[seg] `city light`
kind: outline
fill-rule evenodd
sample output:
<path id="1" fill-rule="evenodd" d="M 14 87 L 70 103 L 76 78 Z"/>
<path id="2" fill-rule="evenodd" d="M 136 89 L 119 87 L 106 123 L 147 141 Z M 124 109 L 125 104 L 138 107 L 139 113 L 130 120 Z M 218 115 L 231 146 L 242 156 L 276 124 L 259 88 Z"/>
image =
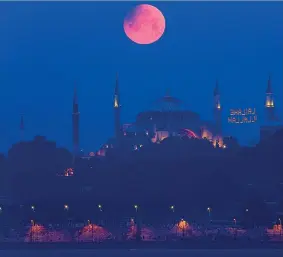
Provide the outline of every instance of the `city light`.
<path id="1" fill-rule="evenodd" d="M 173 213 L 175 210 L 175 206 L 173 205 L 171 207 L 170 205 L 170 209 L 172 210 Z"/>
<path id="2" fill-rule="evenodd" d="M 211 216 L 211 212 L 212 210 L 209 206 L 207 209 L 209 217 L 210 219 Z"/>
<path id="3" fill-rule="evenodd" d="M 137 213 L 138 209 L 138 205 L 134 205 L 134 207 Z"/>
<path id="4" fill-rule="evenodd" d="M 32 211 L 35 211 L 35 206 L 33 204 L 31 207 Z"/>
<path id="5" fill-rule="evenodd" d="M 101 212 L 102 210 L 102 205 L 99 204 L 98 207 Z"/>
<path id="6" fill-rule="evenodd" d="M 68 211 L 69 210 L 69 206 L 68 205 L 64 205 L 64 210 Z"/>

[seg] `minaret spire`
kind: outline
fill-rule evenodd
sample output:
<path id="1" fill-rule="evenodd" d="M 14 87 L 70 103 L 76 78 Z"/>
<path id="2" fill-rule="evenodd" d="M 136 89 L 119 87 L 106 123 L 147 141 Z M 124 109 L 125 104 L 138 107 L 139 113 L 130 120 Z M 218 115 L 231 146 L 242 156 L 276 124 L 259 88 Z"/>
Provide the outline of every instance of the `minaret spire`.
<path id="1" fill-rule="evenodd" d="M 266 117 L 267 122 L 273 121 L 276 120 L 275 115 L 275 110 L 274 97 L 271 84 L 271 75 L 269 75 L 268 82 L 267 81 L 266 97 L 265 101 Z"/>
<path id="2" fill-rule="evenodd" d="M 216 83 L 214 91 L 214 118 L 216 126 L 217 134 L 221 135 L 222 133 L 222 119 L 221 115 L 222 111 L 222 108 L 220 100 L 220 95 L 218 79 L 217 81 L 216 79 Z"/>
<path id="3" fill-rule="evenodd" d="M 114 97 L 114 108 L 118 108 L 120 107 L 119 104 L 120 104 L 119 102 L 120 98 L 119 100 L 120 96 L 119 91 L 119 82 L 118 73 L 116 73 L 116 80 L 115 84 Z"/>
<path id="4" fill-rule="evenodd" d="M 271 75 L 269 75 L 267 88 L 266 93 L 268 94 L 272 94 L 271 80 Z"/>
<path id="5" fill-rule="evenodd" d="M 120 102 L 120 98 L 119 85 L 118 72 L 116 75 L 116 80 L 114 94 L 114 101 L 113 105 L 114 111 L 114 125 L 115 137 L 118 143 L 120 141 L 121 133 L 120 115 L 120 109 L 121 107 Z"/>
<path id="6" fill-rule="evenodd" d="M 220 94 L 219 91 L 219 87 L 218 78 L 216 81 L 216 85 L 214 91 L 214 96 L 216 96 Z"/>
<path id="7" fill-rule="evenodd" d="M 79 153 L 79 113 L 79 108 L 77 96 L 77 89 L 76 82 L 74 88 L 73 105 L 72 121 L 73 123 L 73 153 L 74 157 L 78 155 Z"/>

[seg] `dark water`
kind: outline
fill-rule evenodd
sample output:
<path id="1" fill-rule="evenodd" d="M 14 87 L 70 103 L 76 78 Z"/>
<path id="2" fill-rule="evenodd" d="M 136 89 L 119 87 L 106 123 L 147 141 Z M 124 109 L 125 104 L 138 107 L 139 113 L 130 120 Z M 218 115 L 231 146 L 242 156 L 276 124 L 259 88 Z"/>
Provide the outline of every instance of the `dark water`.
<path id="1" fill-rule="evenodd" d="M 3 257 L 208 257 L 206 256 L 213 257 L 283 257 L 283 250 L 13 250 L 0 250 L 0 256 Z"/>

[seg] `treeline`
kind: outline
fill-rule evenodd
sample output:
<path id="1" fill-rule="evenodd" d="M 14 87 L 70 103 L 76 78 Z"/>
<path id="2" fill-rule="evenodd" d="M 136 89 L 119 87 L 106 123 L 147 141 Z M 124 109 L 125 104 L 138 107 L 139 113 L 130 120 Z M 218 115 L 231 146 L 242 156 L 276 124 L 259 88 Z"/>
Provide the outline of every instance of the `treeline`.
<path id="1" fill-rule="evenodd" d="M 248 220 L 268 220 L 273 213 L 268 208 L 265 203 L 269 201 L 275 201 L 279 203 L 278 210 L 282 210 L 283 176 L 282 166 L 283 162 L 283 131 L 278 131 L 274 136 L 252 148 L 245 148 L 227 149 L 215 148 L 205 140 L 182 138 L 168 138 L 160 144 L 148 144 L 136 151 L 130 150 L 126 147 L 114 148 L 109 150 L 105 158 L 94 157 L 89 159 L 76 159 L 74 163 L 71 153 L 65 149 L 57 148 L 55 143 L 46 140 L 42 137 L 36 137 L 34 141 L 28 142 L 21 142 L 13 146 L 6 157 L 2 155 L 0 161 L 1 191 L 15 203 L 45 205 L 56 204 L 60 206 L 67 202 L 83 210 L 88 203 L 94 211 L 98 202 L 118 213 L 128 212 L 133 209 L 133 205 L 137 204 L 152 216 L 160 216 L 167 209 L 169 214 L 169 206 L 174 205 L 179 214 L 185 213 L 194 218 L 207 217 L 206 207 L 213 207 L 213 213 L 219 217 L 232 217 L 240 214 Z M 70 167 L 74 168 L 74 176 L 65 177 L 61 176 L 65 169 Z M 250 213 L 245 213 L 248 208 Z"/>

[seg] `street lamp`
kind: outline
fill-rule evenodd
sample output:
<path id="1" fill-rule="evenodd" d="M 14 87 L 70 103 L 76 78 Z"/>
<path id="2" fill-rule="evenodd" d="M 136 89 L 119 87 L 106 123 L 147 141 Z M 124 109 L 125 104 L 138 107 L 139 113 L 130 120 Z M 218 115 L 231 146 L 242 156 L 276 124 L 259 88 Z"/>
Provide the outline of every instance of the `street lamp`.
<path id="1" fill-rule="evenodd" d="M 102 205 L 99 204 L 98 207 L 101 212 L 102 210 Z"/>
<path id="2" fill-rule="evenodd" d="M 33 242 L 33 232 L 35 224 L 34 220 L 31 220 L 31 225 L 30 238 L 30 242 Z"/>
<path id="3" fill-rule="evenodd" d="M 33 211 L 35 211 L 35 206 L 33 204 L 31 207 L 32 212 Z"/>
<path id="4" fill-rule="evenodd" d="M 138 205 L 134 205 L 134 207 L 137 213 L 138 209 Z"/>
<path id="5" fill-rule="evenodd" d="M 170 209 L 172 212 L 173 214 L 175 211 L 175 207 L 176 206 L 172 205 L 171 204 Z M 175 223 L 175 217 L 173 217 L 173 221 L 172 219 L 173 225 L 172 225 L 174 229 Z M 176 227 L 176 235 L 177 233 L 177 225 Z M 176 215 L 172 215 L 174 216 Z"/>
<path id="6" fill-rule="evenodd" d="M 0 214 L 1 214 L 3 209 L 2 208 L 0 205 Z"/>
<path id="7" fill-rule="evenodd" d="M 236 227 L 237 221 L 234 217 L 233 222 L 234 220 L 234 224 Z"/>
<path id="8" fill-rule="evenodd" d="M 64 206 L 64 210 L 67 211 L 69 210 L 69 206 L 65 204 Z"/>
<path id="9" fill-rule="evenodd" d="M 94 241 L 94 230 L 93 225 L 89 219 L 88 221 L 88 225 L 91 226 L 92 238 L 93 243 Z"/>
<path id="10" fill-rule="evenodd" d="M 209 215 L 209 219 L 211 216 L 211 212 L 212 210 L 209 206 L 207 209 Z"/>

